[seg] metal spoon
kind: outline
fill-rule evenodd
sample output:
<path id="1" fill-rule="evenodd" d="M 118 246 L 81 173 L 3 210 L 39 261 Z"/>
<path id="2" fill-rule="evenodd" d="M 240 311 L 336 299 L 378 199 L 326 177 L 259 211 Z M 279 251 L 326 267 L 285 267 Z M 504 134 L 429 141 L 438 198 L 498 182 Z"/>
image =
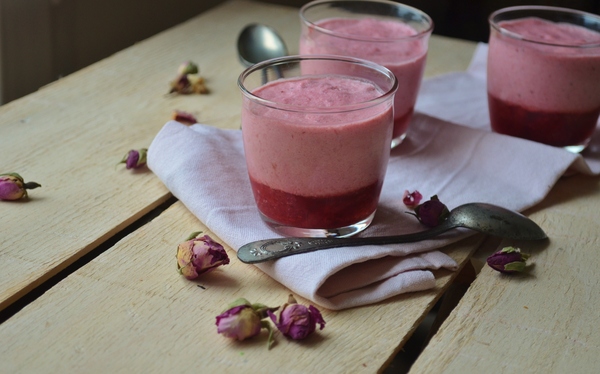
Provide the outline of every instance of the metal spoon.
<path id="1" fill-rule="evenodd" d="M 248 24 L 241 32 L 238 37 L 237 46 L 239 58 L 243 65 L 248 66 L 273 58 L 286 56 L 288 52 L 287 48 L 283 40 L 277 32 L 272 28 L 268 26 L 260 24 Z"/>
<path id="2" fill-rule="evenodd" d="M 369 245 L 378 245 L 414 242 L 432 238 L 453 228 L 464 227 L 490 235 L 521 240 L 539 240 L 548 238 L 543 230 L 533 221 L 519 213 L 494 205 L 482 203 L 468 203 L 453 209 L 446 220 L 436 227 L 420 232 L 402 235 L 390 236 L 338 238 L 283 238 L 262 240 L 245 244 L 238 250 L 237 255 L 240 260 L 245 263 L 259 263 L 287 256 L 324 249 L 338 247 Z"/>

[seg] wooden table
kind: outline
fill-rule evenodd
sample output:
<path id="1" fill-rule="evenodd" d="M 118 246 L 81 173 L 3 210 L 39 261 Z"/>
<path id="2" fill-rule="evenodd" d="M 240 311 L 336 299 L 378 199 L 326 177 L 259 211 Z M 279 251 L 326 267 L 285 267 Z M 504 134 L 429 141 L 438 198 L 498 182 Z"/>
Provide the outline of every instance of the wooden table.
<path id="1" fill-rule="evenodd" d="M 148 169 L 134 172 L 115 166 L 129 149 L 147 147 L 175 109 L 193 112 L 201 122 L 228 129 L 239 128 L 241 98 L 235 82 L 242 68 L 236 57 L 235 42 L 241 27 L 252 22 L 264 22 L 279 30 L 294 54 L 300 28 L 297 9 L 244 1 L 231 1 L 47 86 L 35 93 L 0 107 L 0 173 L 14 171 L 43 185 L 30 193 L 29 201 L 0 203 L 0 372 L 240 372 L 381 372 L 390 362 L 460 272 L 438 271 L 435 290 L 399 296 L 378 304 L 336 312 L 323 309 L 326 328 L 300 344 L 279 337 L 277 345 L 268 352 L 262 338 L 236 343 L 217 334 L 214 317 L 239 296 L 270 305 L 280 305 L 287 297 L 288 291 L 256 268 L 240 263 L 230 247 L 231 264 L 196 283 L 187 281 L 176 272 L 175 247 L 193 231 L 211 232 L 173 197 Z M 553 238 L 547 246 L 535 250 L 535 266 L 530 276 L 507 278 L 484 268 L 466 294 L 417 361 L 414 372 L 517 370 L 581 371 L 599 367 L 600 335 L 595 328 L 600 304 L 597 247 L 599 179 L 576 176 L 560 180 L 550 196 L 531 213 Z M 465 69 L 476 46 L 472 43 L 435 36 L 431 40 L 426 76 Z M 171 96 L 165 94 L 180 62 L 187 60 L 197 61 L 211 91 L 209 95 Z M 444 249 L 463 267 L 480 244 L 482 236 L 475 236 Z M 498 245 L 487 240 L 479 256 Z"/>

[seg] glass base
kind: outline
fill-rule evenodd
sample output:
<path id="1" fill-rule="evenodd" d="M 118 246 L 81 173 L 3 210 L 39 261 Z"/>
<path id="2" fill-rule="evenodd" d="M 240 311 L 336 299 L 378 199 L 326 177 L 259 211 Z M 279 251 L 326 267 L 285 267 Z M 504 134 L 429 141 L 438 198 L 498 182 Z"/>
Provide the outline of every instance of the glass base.
<path id="1" fill-rule="evenodd" d="M 587 146 L 589 142 L 589 141 L 584 144 L 578 145 L 561 147 L 564 149 L 572 153 L 576 153 L 577 154 L 582 152 Z"/>
<path id="2" fill-rule="evenodd" d="M 580 144 L 565 146 L 556 145 L 545 143 L 544 142 L 519 136 L 518 134 L 514 134 L 498 131 L 492 126 L 492 131 L 496 133 L 521 138 L 542 144 L 546 144 L 546 145 L 564 149 L 565 150 L 572 153 L 577 154 L 581 153 L 582 151 L 586 149 L 589 144 L 592 138 L 590 137 Z"/>
<path id="3" fill-rule="evenodd" d="M 401 144 L 406 137 L 406 133 L 405 133 L 400 136 L 393 139 L 392 138 L 391 147 L 392 149 Z"/>
<path id="4" fill-rule="evenodd" d="M 262 219 L 272 230 L 281 235 L 288 237 L 335 237 L 340 238 L 352 236 L 366 229 L 371 223 L 375 215 L 375 211 L 365 219 L 357 223 L 343 227 L 327 229 L 292 227 L 276 222 L 259 212 Z"/>

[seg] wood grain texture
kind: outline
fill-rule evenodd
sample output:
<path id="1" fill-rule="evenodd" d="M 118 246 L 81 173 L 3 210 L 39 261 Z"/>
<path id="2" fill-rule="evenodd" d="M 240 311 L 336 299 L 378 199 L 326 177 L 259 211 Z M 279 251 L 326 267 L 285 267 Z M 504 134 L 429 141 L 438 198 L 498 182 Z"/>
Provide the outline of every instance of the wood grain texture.
<path id="1" fill-rule="evenodd" d="M 296 8 L 233 0 L 69 76 L 33 94 L 0 107 L 0 171 L 18 171 L 25 179 L 38 181 L 43 187 L 31 192 L 29 202 L 2 202 L 0 218 L 0 305 L 2 309 L 115 234 L 171 196 L 162 184 L 148 169 L 134 172 L 114 166 L 129 149 L 147 146 L 175 108 L 194 113 L 201 122 L 227 129 L 239 129 L 241 99 L 235 82 L 242 68 L 236 57 L 235 44 L 238 33 L 249 22 L 264 22 L 279 30 L 295 54 L 300 27 Z M 199 283 L 187 281 L 176 272 L 175 248 L 190 232 L 205 228 L 180 202 L 176 204 L 52 288 L 0 326 L 0 352 L 0 372 L 164 372 L 171 369 L 186 372 L 236 372 L 240 369 L 293 372 L 378 372 L 396 354 L 457 273 L 438 271 L 435 290 L 399 296 L 378 304 L 340 312 L 324 311 L 327 328 L 304 343 L 289 342 L 280 336 L 278 345 L 268 353 L 263 338 L 237 344 L 216 334 L 214 318 L 232 299 L 242 296 L 271 305 L 284 303 L 289 291 L 255 268 L 238 262 L 232 250 L 228 249 L 233 263 L 201 279 Z M 433 37 L 426 74 L 430 75 L 466 68 L 475 44 Z M 165 94 L 180 62 L 190 59 L 198 63 L 212 93 L 200 96 L 170 96 Z M 444 249 L 463 266 L 481 239 L 479 235 Z"/>
<path id="2" fill-rule="evenodd" d="M 235 47 L 237 36 L 245 24 L 264 21 L 279 30 L 290 46 L 290 53 L 296 53 L 300 27 L 296 8 L 234 0 L 64 78 L 30 95 L 0 107 L 0 172 L 19 172 L 25 179 L 42 183 L 42 188 L 30 192 L 30 201 L 12 203 L 2 202 L 0 220 L 0 311 L 8 305 L 167 199 L 170 195 L 159 180 L 146 169 L 134 172 L 115 166 L 128 150 L 147 146 L 175 109 L 191 112 L 203 123 L 230 129 L 239 128 L 241 98 L 236 84 L 238 75 L 243 69 L 237 58 Z M 432 56 L 427 67 L 429 75 L 466 68 L 474 44 L 444 38 L 437 40 L 432 40 Z M 180 63 L 188 59 L 197 62 L 211 92 L 207 95 L 173 96 L 166 93 Z M 454 58 L 437 58 L 442 55 Z"/>
<path id="3" fill-rule="evenodd" d="M 438 271 L 436 289 L 399 296 L 377 304 L 338 312 L 322 310 L 327 326 L 303 342 L 292 342 L 277 334 L 277 343 L 269 352 L 266 347 L 266 334 L 243 342 L 233 341 L 216 334 L 215 317 L 231 302 L 240 297 L 271 306 L 281 305 L 287 300 L 288 290 L 253 266 L 241 263 L 231 248 L 227 248 L 232 263 L 203 276 L 196 281 L 185 280 L 176 270 L 176 246 L 192 232 L 200 230 L 214 237 L 181 203 L 176 203 L 161 215 L 68 277 L 0 326 L 0 341 L 11 343 L 0 345 L 0 372 L 166 372 L 175 368 L 180 372 L 191 372 L 222 373 L 244 371 L 284 372 L 288 373 L 319 372 L 371 373 L 380 370 L 397 352 L 456 273 Z M 446 249 L 448 253 L 463 265 L 480 239 L 475 236 Z"/>
<path id="4" fill-rule="evenodd" d="M 412 368 L 413 373 L 477 373 L 493 371 L 497 373 L 596 373 L 600 367 L 600 330 L 597 325 L 600 320 L 600 265 L 598 228 L 600 224 L 600 179 L 574 175 L 561 179 L 544 201 L 531 212 L 530 217 L 540 224 L 550 237 L 550 241 L 537 244 L 529 243 L 518 243 L 522 250 L 531 254 L 529 272 L 513 276 L 502 275 L 485 266 L 473 284 Z M 484 259 L 487 254 L 478 253 L 477 257 Z M 510 243 L 502 242 L 500 248 Z"/>
<path id="5" fill-rule="evenodd" d="M 145 41 L 56 82 L 35 93 L 0 107 L 0 172 L 19 172 L 25 179 L 37 181 L 43 187 L 30 193 L 31 201 L 10 203 L 2 201 L 0 221 L 0 310 L 6 306 L 171 196 L 159 180 L 148 169 L 133 172 L 115 166 L 129 149 L 147 147 L 160 128 L 171 116 L 173 110 L 178 109 L 195 113 L 201 121 L 225 128 L 239 128 L 239 96 L 236 85 L 237 74 L 242 70 L 235 56 L 234 41 L 238 31 L 223 22 L 228 14 L 235 14 L 230 8 L 214 18 L 209 14 Z M 179 63 L 189 59 L 196 61 L 202 69 L 212 93 L 208 95 L 168 96 L 169 82 L 175 78 Z"/>

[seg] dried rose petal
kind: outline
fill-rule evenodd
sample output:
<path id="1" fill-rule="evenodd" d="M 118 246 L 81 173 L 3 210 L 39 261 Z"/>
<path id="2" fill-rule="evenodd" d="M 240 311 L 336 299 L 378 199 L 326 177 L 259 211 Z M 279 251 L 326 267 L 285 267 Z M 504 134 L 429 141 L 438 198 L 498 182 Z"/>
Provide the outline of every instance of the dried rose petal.
<path id="1" fill-rule="evenodd" d="M 487 264 L 495 270 L 507 274 L 524 271 L 526 266 L 526 261 L 530 256 L 529 254 L 521 253 L 520 249 L 515 247 L 509 246 L 493 254 L 487 258 Z"/>
<path id="2" fill-rule="evenodd" d="M 416 190 L 412 193 L 407 190 L 405 190 L 403 197 L 403 203 L 409 208 L 413 209 L 420 204 L 421 201 L 423 196 L 420 192 Z"/>
<path id="3" fill-rule="evenodd" d="M 28 197 L 27 190 L 37 188 L 42 186 L 35 182 L 29 182 L 25 183 L 22 177 L 17 173 L 5 173 L 0 175 L 0 200 L 11 201 L 17 200 Z"/>
<path id="4" fill-rule="evenodd" d="M 177 78 L 170 83 L 170 89 L 169 93 L 187 93 L 188 88 L 190 84 L 186 74 L 180 74 Z"/>
<path id="5" fill-rule="evenodd" d="M 448 208 L 438 198 L 436 194 L 427 201 L 419 205 L 414 209 L 415 213 L 408 213 L 416 216 L 419 221 L 423 224 L 429 227 L 435 227 L 448 218 L 449 212 Z"/>
<path id="6" fill-rule="evenodd" d="M 172 118 L 173 120 L 186 124 L 193 124 L 198 123 L 196 117 L 192 114 L 184 111 L 176 110 L 173 113 Z"/>
<path id="7" fill-rule="evenodd" d="M 178 271 L 188 279 L 195 279 L 200 275 L 211 271 L 219 266 L 229 264 L 230 260 L 223 246 L 215 241 L 207 235 L 202 236 L 198 236 L 199 233 L 194 233 L 189 240 L 183 243 L 179 244 L 177 254 Z"/>
<path id="8" fill-rule="evenodd" d="M 199 75 L 195 74 L 188 74 L 188 79 L 190 83 L 190 87 L 191 93 L 201 94 L 205 94 L 208 93 L 208 90 L 204 83 L 204 78 Z"/>
<path id="9" fill-rule="evenodd" d="M 196 93 L 199 94 L 203 94 L 208 93 L 208 90 L 204 83 L 204 79 L 197 74 L 180 74 L 175 80 L 171 82 L 170 86 L 171 86 L 169 93 L 190 94 Z"/>
<path id="10" fill-rule="evenodd" d="M 122 159 L 119 164 L 123 163 L 126 165 L 126 169 L 133 169 L 142 167 L 146 164 L 147 156 L 147 148 L 142 148 L 139 150 L 130 150 Z"/>
<path id="11" fill-rule="evenodd" d="M 319 310 L 315 307 L 311 305 L 308 307 L 297 303 L 293 295 L 289 295 L 288 303 L 283 305 L 279 313 L 279 321 L 276 315 L 270 311 L 267 312 L 271 319 L 283 334 L 295 340 L 301 340 L 306 338 L 316 330 L 316 325 L 319 324 L 321 330 L 324 328 L 325 322 Z"/>

